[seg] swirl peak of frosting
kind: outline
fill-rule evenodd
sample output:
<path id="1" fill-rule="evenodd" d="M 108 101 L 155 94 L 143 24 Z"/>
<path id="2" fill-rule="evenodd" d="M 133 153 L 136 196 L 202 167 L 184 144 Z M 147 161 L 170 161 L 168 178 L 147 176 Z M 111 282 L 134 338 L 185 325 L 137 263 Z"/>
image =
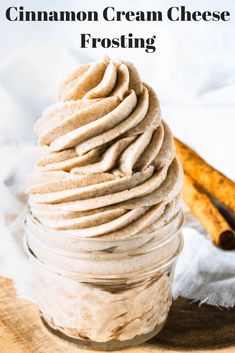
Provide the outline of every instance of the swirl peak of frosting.
<path id="1" fill-rule="evenodd" d="M 167 124 L 162 120 L 158 99 L 153 89 L 141 81 L 134 64 L 124 61 L 113 61 L 106 57 L 102 61 L 81 65 L 60 85 L 58 102 L 47 108 L 35 125 L 35 131 L 40 145 L 44 146 L 45 153 L 36 163 L 34 173 L 30 174 L 29 201 L 32 213 L 42 224 L 53 229 L 63 230 L 81 237 L 104 237 L 109 239 L 124 238 L 143 232 L 153 231 L 176 215 L 180 208 L 180 193 L 182 185 L 182 168 L 175 154 L 173 136 Z"/>

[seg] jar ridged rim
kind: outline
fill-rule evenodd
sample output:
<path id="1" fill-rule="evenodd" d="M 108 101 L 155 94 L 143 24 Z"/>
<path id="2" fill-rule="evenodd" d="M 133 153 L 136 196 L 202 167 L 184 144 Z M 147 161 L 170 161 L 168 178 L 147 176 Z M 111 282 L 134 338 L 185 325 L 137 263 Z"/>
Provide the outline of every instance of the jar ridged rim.
<path id="1" fill-rule="evenodd" d="M 130 277 L 130 276 L 134 274 L 136 275 L 143 274 L 143 279 L 147 277 L 146 276 L 150 275 L 149 276 L 153 275 L 153 272 L 157 272 L 162 271 L 174 263 L 179 255 L 183 247 L 184 242 L 182 233 L 180 236 L 180 242 L 178 247 L 173 256 L 167 258 L 158 263 L 156 267 L 156 264 L 155 264 L 151 266 L 143 268 L 142 270 L 132 271 L 121 273 L 120 274 L 123 280 Z M 56 272 L 55 266 L 49 265 L 45 263 L 41 260 L 37 258 L 37 257 L 28 246 L 27 243 L 25 245 L 26 251 L 28 255 L 33 261 L 41 266 L 45 269 L 63 276 L 73 278 L 73 274 L 76 278 L 79 274 L 80 276 L 84 275 L 84 280 L 88 280 L 87 274 L 83 274 L 82 272 L 74 271 L 70 271 L 71 275 L 71 276 L 66 275 L 57 271 Z M 117 280 L 117 274 L 113 275 L 107 274 L 105 274 L 105 279 L 110 280 L 114 279 Z M 103 278 L 102 277 L 96 274 L 95 276 L 93 273 L 92 277 L 92 281 L 95 281 L 95 279 L 100 280 L 104 279 Z M 138 280 L 140 280 L 140 277 L 138 277 Z"/>

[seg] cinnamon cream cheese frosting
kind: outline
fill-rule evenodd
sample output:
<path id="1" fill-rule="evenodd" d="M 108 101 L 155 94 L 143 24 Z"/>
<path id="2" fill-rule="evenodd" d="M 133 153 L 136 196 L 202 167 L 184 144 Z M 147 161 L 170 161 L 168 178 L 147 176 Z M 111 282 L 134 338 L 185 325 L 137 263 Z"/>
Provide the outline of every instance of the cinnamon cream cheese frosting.
<path id="1" fill-rule="evenodd" d="M 172 134 L 166 122 L 162 119 L 158 99 L 153 89 L 142 81 L 134 65 L 125 61 L 113 61 L 106 57 L 102 61 L 82 65 L 69 76 L 61 85 L 57 102 L 45 110 L 35 126 L 39 144 L 43 147 L 43 156 L 36 161 L 35 170 L 29 177 L 30 185 L 27 190 L 32 214 L 44 225 L 50 228 L 67 232 L 80 237 L 93 237 L 105 239 L 120 239 L 130 237 L 142 232 L 152 232 L 169 221 L 180 209 L 180 191 L 182 187 L 182 168 L 176 156 Z"/>

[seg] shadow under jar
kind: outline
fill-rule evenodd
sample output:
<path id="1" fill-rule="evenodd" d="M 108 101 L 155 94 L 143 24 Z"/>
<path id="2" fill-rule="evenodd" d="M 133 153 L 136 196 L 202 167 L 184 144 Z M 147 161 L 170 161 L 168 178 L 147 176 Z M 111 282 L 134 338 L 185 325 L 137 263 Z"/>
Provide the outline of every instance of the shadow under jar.
<path id="1" fill-rule="evenodd" d="M 79 238 L 63 231 L 58 231 L 47 228 L 38 222 L 28 210 L 26 221 L 26 243 L 33 274 L 33 285 L 34 301 L 39 308 L 44 323 L 49 330 L 61 337 L 89 349 L 112 350 L 142 343 L 156 335 L 164 325 L 172 302 L 171 291 L 175 264 L 183 243 L 181 231 L 183 216 L 181 210 L 169 222 L 155 232 L 146 234 L 142 233 L 127 239 L 115 240 L 107 240 L 101 238 Z"/>

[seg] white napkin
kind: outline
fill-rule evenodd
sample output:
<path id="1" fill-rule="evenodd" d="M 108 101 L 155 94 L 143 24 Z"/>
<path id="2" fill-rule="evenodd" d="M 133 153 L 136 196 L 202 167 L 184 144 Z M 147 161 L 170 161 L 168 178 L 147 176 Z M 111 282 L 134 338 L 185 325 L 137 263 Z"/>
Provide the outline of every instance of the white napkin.
<path id="1" fill-rule="evenodd" d="M 38 117 L 43 108 L 53 101 L 53 96 L 59 81 L 80 61 L 69 51 L 56 46 L 41 46 L 35 43 L 24 48 L 16 53 L 0 67 L 0 91 L 1 107 L 0 130 L 0 275 L 14 279 L 19 296 L 31 300 L 30 281 L 31 273 L 22 243 L 25 202 L 24 190 L 26 183 L 26 174 L 31 171 L 36 152 L 33 142 L 33 123 Z M 206 91 L 202 93 L 192 92 L 193 99 L 185 107 L 185 101 L 178 104 L 169 102 L 168 97 L 163 97 L 164 104 L 163 109 L 166 118 L 171 117 L 170 122 L 174 132 L 180 137 L 190 143 L 215 165 L 232 177 L 234 170 L 234 165 L 226 155 L 227 151 L 234 151 L 234 126 L 231 121 L 234 117 L 235 110 L 232 100 L 231 92 L 234 87 L 234 81 L 229 82 L 224 74 L 224 87 L 220 87 L 213 92 L 205 77 L 204 87 Z M 185 245 L 177 265 L 173 291 L 174 297 L 182 296 L 219 306 L 230 307 L 235 304 L 235 252 L 227 252 L 217 249 L 206 235 L 196 219 L 192 216 L 190 212 L 186 212 L 186 222 L 183 230 Z M 226 133 L 222 133 L 225 123 L 228 127 Z M 219 107 L 214 102 L 221 102 Z M 212 100 L 215 93 L 216 100 Z M 222 77 L 219 83 L 223 83 Z"/>

